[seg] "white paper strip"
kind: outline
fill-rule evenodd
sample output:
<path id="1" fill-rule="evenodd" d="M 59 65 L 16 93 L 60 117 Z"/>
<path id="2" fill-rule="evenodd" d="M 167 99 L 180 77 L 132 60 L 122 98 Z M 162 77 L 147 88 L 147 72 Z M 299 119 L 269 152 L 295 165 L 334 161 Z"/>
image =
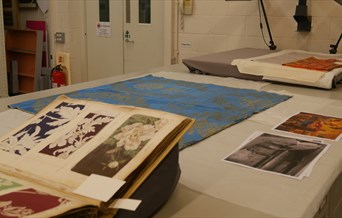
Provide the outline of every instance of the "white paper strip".
<path id="1" fill-rule="evenodd" d="M 131 199 L 116 199 L 110 206 L 110 208 L 120 209 L 124 209 L 128 210 L 135 211 L 142 201 L 141 200 Z"/>
<path id="2" fill-rule="evenodd" d="M 120 180 L 107 177 L 98 175 L 92 174 L 76 189 L 75 188 L 74 193 L 88 197 L 106 202 L 107 201 L 118 191 L 123 184 L 125 184 L 125 181 Z"/>

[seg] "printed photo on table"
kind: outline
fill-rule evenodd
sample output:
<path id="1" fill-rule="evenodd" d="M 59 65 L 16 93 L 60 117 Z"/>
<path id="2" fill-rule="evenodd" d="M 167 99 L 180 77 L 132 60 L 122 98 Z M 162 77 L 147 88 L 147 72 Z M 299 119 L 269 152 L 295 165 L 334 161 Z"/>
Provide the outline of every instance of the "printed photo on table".
<path id="1" fill-rule="evenodd" d="M 224 161 L 230 162 L 235 164 L 260 170 L 267 171 L 299 179 L 309 175 L 311 167 L 326 150 L 329 145 L 316 141 L 311 141 L 266 133 L 255 133 L 250 137 L 235 151 L 224 159 Z"/>

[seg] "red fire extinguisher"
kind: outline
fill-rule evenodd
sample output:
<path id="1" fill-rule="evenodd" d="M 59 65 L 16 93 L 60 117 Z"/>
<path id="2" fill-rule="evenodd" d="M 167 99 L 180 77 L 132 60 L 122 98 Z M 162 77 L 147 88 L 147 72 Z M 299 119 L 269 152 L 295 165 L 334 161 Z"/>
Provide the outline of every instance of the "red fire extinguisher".
<path id="1" fill-rule="evenodd" d="M 61 65 L 58 65 L 52 69 L 51 74 L 51 78 L 52 88 L 56 88 L 58 87 L 65 86 L 66 84 L 65 75 L 61 67 Z"/>

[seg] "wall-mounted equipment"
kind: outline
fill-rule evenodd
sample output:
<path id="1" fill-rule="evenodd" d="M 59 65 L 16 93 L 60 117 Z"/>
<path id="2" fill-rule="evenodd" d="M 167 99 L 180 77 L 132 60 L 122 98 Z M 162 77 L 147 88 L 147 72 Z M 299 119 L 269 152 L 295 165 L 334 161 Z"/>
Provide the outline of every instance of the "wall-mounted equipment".
<path id="1" fill-rule="evenodd" d="M 297 23 L 297 31 L 303 32 L 307 32 L 311 31 L 311 27 L 312 17 L 307 15 L 309 14 L 307 12 L 308 6 L 307 8 L 306 0 L 299 0 L 298 4 L 296 7 L 295 15 L 293 16 Z"/>
<path id="2" fill-rule="evenodd" d="M 65 33 L 63 32 L 56 32 L 55 35 L 55 41 L 59 43 L 65 43 Z"/>
<path id="3" fill-rule="evenodd" d="M 260 4 L 262 9 L 262 10 L 264 17 L 264 18 L 267 28 L 270 40 L 268 45 L 266 42 L 265 42 L 268 46 L 270 50 L 276 50 L 277 47 L 276 46 L 274 43 L 268 21 L 267 16 L 263 2 L 263 0 L 258 0 L 259 13 L 260 15 Z M 260 27 L 262 30 L 262 23 L 260 19 Z"/>

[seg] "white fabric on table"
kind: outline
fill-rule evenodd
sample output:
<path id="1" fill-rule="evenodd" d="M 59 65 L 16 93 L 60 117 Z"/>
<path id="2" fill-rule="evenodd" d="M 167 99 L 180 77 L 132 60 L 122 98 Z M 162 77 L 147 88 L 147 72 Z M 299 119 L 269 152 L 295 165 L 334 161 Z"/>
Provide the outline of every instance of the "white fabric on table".
<path id="1" fill-rule="evenodd" d="M 330 58 L 341 59 L 342 55 L 316 53 L 299 50 L 284 50 L 279 52 L 261 56 L 252 58 L 244 59 L 236 59 L 232 61 L 231 65 L 236 65 L 241 73 L 263 76 L 263 79 L 267 80 L 283 82 L 304 85 L 317 87 L 329 89 L 332 88 L 332 85 L 334 77 L 342 72 L 342 68 L 337 68 L 327 72 L 284 66 L 282 66 L 283 63 L 287 63 L 314 56 L 318 58 Z"/>

